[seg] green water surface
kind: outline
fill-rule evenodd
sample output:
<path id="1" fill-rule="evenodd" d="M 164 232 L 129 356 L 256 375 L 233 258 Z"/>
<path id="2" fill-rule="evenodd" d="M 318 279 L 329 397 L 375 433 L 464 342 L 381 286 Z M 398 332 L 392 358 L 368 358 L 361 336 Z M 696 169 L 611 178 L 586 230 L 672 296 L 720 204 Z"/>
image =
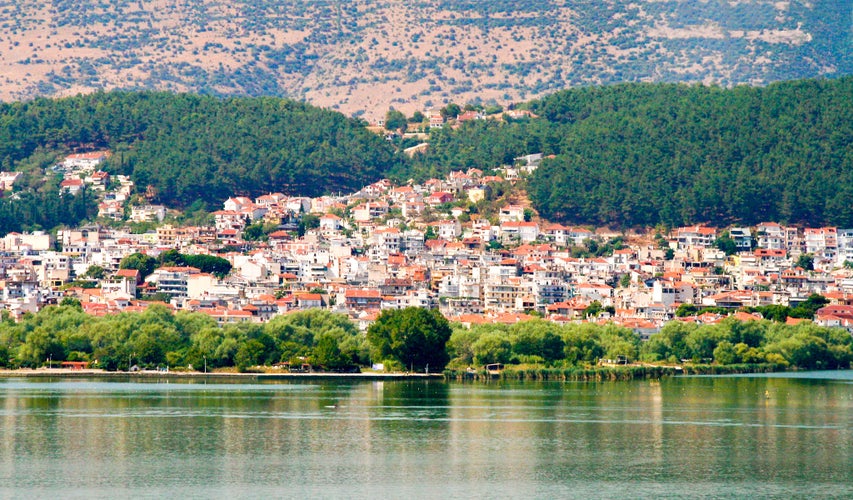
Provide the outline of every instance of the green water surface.
<path id="1" fill-rule="evenodd" d="M 436 381 L 227 383 L 125 380 L 0 379 L 0 498 L 592 498 L 853 498 L 853 373 L 848 371 L 721 377 L 684 377 L 653 381 L 589 383 L 445 383 Z"/>

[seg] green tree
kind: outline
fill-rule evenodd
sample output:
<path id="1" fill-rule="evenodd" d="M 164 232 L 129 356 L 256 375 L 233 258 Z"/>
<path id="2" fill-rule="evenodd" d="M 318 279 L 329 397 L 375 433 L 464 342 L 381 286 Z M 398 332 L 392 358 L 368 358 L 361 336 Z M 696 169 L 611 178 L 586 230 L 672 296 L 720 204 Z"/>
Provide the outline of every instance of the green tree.
<path id="1" fill-rule="evenodd" d="M 687 337 L 700 327 L 696 324 L 677 321 L 671 321 L 664 326 L 659 333 L 652 336 L 642 347 L 643 357 L 650 361 L 677 361 L 683 359 L 689 359 L 693 357 L 693 353 L 686 343 Z"/>
<path id="2" fill-rule="evenodd" d="M 461 107 L 454 103 L 449 103 L 444 107 L 440 109 L 440 114 L 445 120 L 454 119 L 461 113 Z"/>
<path id="3" fill-rule="evenodd" d="M 389 131 L 398 131 L 405 130 L 407 124 L 407 120 L 405 114 L 392 108 L 386 112 L 385 119 L 385 129 Z"/>
<path id="4" fill-rule="evenodd" d="M 473 360 L 475 364 L 481 366 L 494 363 L 509 363 L 512 358 L 512 345 L 505 335 L 498 332 L 491 332 L 481 336 L 472 346 L 474 354 Z"/>
<path id="5" fill-rule="evenodd" d="M 451 360 L 449 365 L 456 368 L 464 368 L 472 365 L 474 358 L 473 344 L 479 339 L 482 334 L 475 325 L 470 330 L 458 323 L 452 325 L 453 331 L 447 345 L 448 353 Z"/>
<path id="6" fill-rule="evenodd" d="M 309 213 L 306 213 L 301 216 L 298 227 L 298 232 L 299 236 L 304 236 L 307 230 L 318 228 L 320 223 L 320 219 L 318 215 Z"/>
<path id="7" fill-rule="evenodd" d="M 724 231 L 714 242 L 714 246 L 718 249 L 722 251 L 727 255 L 732 255 L 737 253 L 737 245 L 735 241 L 731 238 L 728 231 Z"/>
<path id="8" fill-rule="evenodd" d="M 600 327 L 595 330 L 598 334 L 598 341 L 604 352 L 603 355 L 610 359 L 616 359 L 620 357 L 625 357 L 629 360 L 637 359 L 640 347 L 640 340 L 639 336 L 629 329 L 611 323 Z"/>
<path id="9" fill-rule="evenodd" d="M 486 246 L 486 249 L 490 251 L 496 251 L 501 250 L 504 248 L 502 243 L 498 240 L 497 239 L 493 239 L 488 242 Z"/>
<path id="10" fill-rule="evenodd" d="M 719 364 L 726 365 L 736 363 L 737 357 L 734 347 L 731 342 L 725 341 L 721 341 L 716 347 L 713 352 L 714 360 Z"/>
<path id="11" fill-rule="evenodd" d="M 796 318 L 812 319 L 817 311 L 819 309 L 829 304 L 829 300 L 821 295 L 817 294 L 811 294 L 806 300 L 790 311 L 790 316 Z"/>
<path id="12" fill-rule="evenodd" d="M 249 367 L 257 365 L 262 361 L 265 348 L 264 344 L 258 340 L 252 339 L 242 343 L 238 348 L 234 360 L 237 368 L 241 371 L 246 371 Z"/>
<path id="13" fill-rule="evenodd" d="M 371 347 L 371 359 L 376 363 L 389 359 L 399 361 L 404 367 L 423 372 L 428 366 L 430 370 L 437 372 L 443 370 L 449 360 L 446 344 L 450 337 L 451 331 L 449 324 L 438 310 L 431 310 L 414 307 L 409 307 L 404 309 L 383 311 L 374 323 L 368 328 L 367 339 Z"/>
<path id="14" fill-rule="evenodd" d="M 200 254 L 196 255 L 182 254 L 177 253 L 175 265 L 184 266 L 189 266 L 197 268 L 202 272 L 212 274 L 222 279 L 230 273 L 232 266 L 228 260 L 217 256 Z"/>
<path id="15" fill-rule="evenodd" d="M 264 225 L 261 221 L 248 225 L 244 229 L 242 234 L 242 238 L 247 241 L 258 241 L 263 239 L 267 235 L 264 231 Z"/>
<path id="16" fill-rule="evenodd" d="M 808 271 L 814 271 L 814 255 L 806 253 L 800 255 L 797 260 L 796 266 Z"/>
<path id="17" fill-rule="evenodd" d="M 148 276 L 157 268 L 158 264 L 157 259 L 141 253 L 134 253 L 124 257 L 120 262 L 119 267 L 121 269 L 132 269 L 139 270 L 143 278 Z"/>
<path id="18" fill-rule="evenodd" d="M 46 363 L 49 358 L 55 361 L 60 361 L 65 359 L 64 351 L 55 334 L 43 328 L 39 328 L 29 333 L 25 342 L 18 351 L 17 358 L 22 365 L 32 367 L 36 367 Z"/>
<path id="19" fill-rule="evenodd" d="M 766 306 L 759 306 L 750 308 L 746 308 L 748 312 L 757 312 L 761 314 L 763 318 L 774 321 L 784 323 L 789 315 L 791 314 L 791 308 L 787 306 L 777 305 L 768 305 Z"/>
<path id="20" fill-rule="evenodd" d="M 73 307 L 78 309 L 82 311 L 82 304 L 80 300 L 74 297 L 66 296 L 60 301 L 59 305 L 67 307 Z"/>
<path id="21" fill-rule="evenodd" d="M 559 328 L 552 323 L 540 320 L 532 320 L 519 323 L 510 327 L 509 337 L 512 344 L 512 352 L 519 357 L 526 356 L 538 356 L 544 361 L 549 363 L 564 358 L 564 343 L 559 334 Z"/>
<path id="22" fill-rule="evenodd" d="M 696 305 L 688 303 L 683 303 L 678 306 L 675 312 L 676 317 L 684 317 L 696 315 L 700 309 Z"/>
<path id="23" fill-rule="evenodd" d="M 286 361 L 301 357 L 317 355 L 313 352 L 321 338 L 328 337 L 333 338 L 342 355 L 346 357 L 345 366 L 364 364 L 369 363 L 369 355 L 365 346 L 365 339 L 358 331 L 355 324 L 345 315 L 321 309 L 312 309 L 304 311 L 299 311 L 288 315 L 276 316 L 264 325 L 264 333 L 275 341 L 282 360 Z"/>
<path id="24" fill-rule="evenodd" d="M 412 116 L 408 119 L 409 123 L 422 123 L 424 122 L 426 118 L 424 114 L 420 111 L 415 111 Z"/>
<path id="25" fill-rule="evenodd" d="M 338 338 L 333 335 L 326 333 L 315 338 L 315 343 L 311 358 L 312 364 L 318 365 L 333 370 L 345 368 L 352 365 L 352 361 L 343 353 L 338 344 Z"/>
<path id="26" fill-rule="evenodd" d="M 588 307 L 583 310 L 583 316 L 586 318 L 592 317 L 593 318 L 597 317 L 599 313 L 603 310 L 602 304 L 598 301 L 593 301 Z"/>
<path id="27" fill-rule="evenodd" d="M 103 267 L 96 265 L 91 265 L 84 274 L 84 276 L 90 278 L 98 280 L 105 278 L 106 272 Z"/>
<path id="28" fill-rule="evenodd" d="M 604 349 L 600 341 L 600 335 L 601 327 L 597 325 L 588 323 L 580 325 L 569 325 L 564 328 L 562 333 L 562 337 L 564 344 L 564 357 L 567 363 L 575 365 L 585 363 L 592 363 L 604 356 Z"/>

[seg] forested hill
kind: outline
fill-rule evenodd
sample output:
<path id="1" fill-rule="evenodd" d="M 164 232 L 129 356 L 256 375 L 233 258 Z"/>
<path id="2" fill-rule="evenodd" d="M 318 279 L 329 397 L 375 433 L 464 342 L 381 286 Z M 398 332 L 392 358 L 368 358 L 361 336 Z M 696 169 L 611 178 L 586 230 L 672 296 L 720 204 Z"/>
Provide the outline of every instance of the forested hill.
<path id="1" fill-rule="evenodd" d="M 435 134 L 429 152 L 415 161 L 419 167 L 488 167 L 531 152 L 551 155 L 529 179 L 529 193 L 536 209 L 548 220 L 622 227 L 663 223 L 673 225 L 702 222 L 719 225 L 773 221 L 818 225 L 853 226 L 853 77 L 839 79 L 784 82 L 763 87 L 738 86 L 730 89 L 684 84 L 630 84 L 567 90 L 528 104 L 538 118 L 505 123 L 483 121 Z"/>
<path id="2" fill-rule="evenodd" d="M 38 196 L 7 197 L 0 205 L 1 218 L 49 227 L 91 215 L 90 200 L 62 200 L 77 208 L 64 210 L 63 204 L 39 203 L 57 192 L 57 180 L 45 182 L 41 176 L 56 154 L 106 148 L 114 152 L 106 168 L 112 172 L 130 174 L 141 191 L 153 185 L 160 203 L 183 208 L 200 199 L 214 208 L 231 195 L 254 196 L 272 191 L 312 196 L 335 191 L 351 192 L 389 174 L 400 180 L 440 175 L 454 168 L 480 167 L 486 171 L 529 153 L 550 155 L 529 179 L 528 192 L 535 207 L 546 220 L 620 227 L 703 222 L 718 225 L 775 221 L 813 225 L 853 226 L 853 76 L 838 79 L 793 81 L 758 87 L 723 88 L 680 84 L 628 84 L 567 90 L 525 105 L 539 117 L 516 120 L 476 120 L 432 131 L 428 152 L 409 161 L 396 154 L 391 143 L 365 129 L 364 123 L 331 111 L 280 98 L 229 98 L 153 92 L 108 92 L 55 100 L 44 99 L 0 105 L 0 159 L 2 170 L 17 169 L 27 172 L 21 187 Z"/>
<path id="3" fill-rule="evenodd" d="M 302 103 L 280 98 L 227 98 L 154 92 L 108 92 L 55 100 L 43 99 L 11 104 L 0 104 L 0 160 L 5 171 L 16 165 L 30 165 L 46 151 L 71 151 L 107 148 L 115 152 L 106 168 L 112 172 L 130 174 L 140 190 L 153 185 L 161 202 L 173 206 L 186 206 L 199 199 L 215 206 L 228 197 L 236 195 L 254 196 L 273 191 L 312 196 L 338 191 L 353 191 L 381 177 L 399 161 L 392 147 L 380 137 L 366 130 L 363 122 Z"/>
<path id="4" fill-rule="evenodd" d="M 538 97 L 573 86 L 636 82 L 692 82 L 763 85 L 773 81 L 853 74 L 853 15 L 849 0 L 513 0 L 50 0 L 7 0 L 0 3 L 0 100 L 11 100 L 115 88 L 171 90 L 221 95 L 271 95 L 295 97 L 322 106 L 379 118 L 391 105 L 407 113 L 453 101 L 495 100 L 502 105 Z"/>

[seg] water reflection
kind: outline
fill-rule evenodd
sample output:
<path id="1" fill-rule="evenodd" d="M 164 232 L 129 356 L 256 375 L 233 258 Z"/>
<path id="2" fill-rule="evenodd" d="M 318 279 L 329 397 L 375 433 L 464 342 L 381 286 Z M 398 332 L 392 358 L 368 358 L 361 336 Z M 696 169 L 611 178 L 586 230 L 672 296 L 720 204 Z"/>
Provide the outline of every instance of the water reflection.
<path id="1" fill-rule="evenodd" d="M 853 385 L 842 381 L 761 377 L 697 377 L 625 383 L 449 383 L 412 381 L 233 384 L 194 384 L 76 381 L 0 381 L 0 496 L 20 496 L 32 490 L 44 497 L 71 490 L 79 496 L 100 497 L 143 493 L 147 496 L 200 496 L 203 492 L 244 496 L 246 491 L 281 496 L 282 489 L 303 495 L 330 497 L 398 496 L 482 496 L 488 491 L 503 496 L 683 496 L 806 495 L 830 491 L 839 496 L 853 495 L 847 476 L 853 465 Z"/>

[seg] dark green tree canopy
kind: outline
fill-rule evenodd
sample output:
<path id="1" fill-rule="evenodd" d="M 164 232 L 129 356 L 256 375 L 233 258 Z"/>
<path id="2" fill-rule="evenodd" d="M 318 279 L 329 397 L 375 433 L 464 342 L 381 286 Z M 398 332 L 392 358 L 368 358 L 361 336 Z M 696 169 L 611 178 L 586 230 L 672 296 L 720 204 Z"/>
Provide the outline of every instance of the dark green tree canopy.
<path id="1" fill-rule="evenodd" d="M 232 265 L 227 259 L 211 255 L 197 254 L 183 254 L 174 249 L 161 253 L 158 257 L 157 261 L 160 266 L 186 266 L 198 268 L 202 273 L 209 273 L 221 278 L 225 276 L 230 272 Z"/>
<path id="2" fill-rule="evenodd" d="M 368 328 L 367 337 L 371 347 L 371 360 L 379 362 L 391 359 L 400 362 L 405 368 L 417 371 L 425 371 L 428 365 L 430 371 L 439 372 L 445 367 L 449 360 L 446 344 L 451 334 L 450 325 L 438 310 L 431 310 L 413 307 L 383 311 L 374 323 Z"/>
<path id="3" fill-rule="evenodd" d="M 0 162 L 13 165 L 34 155 L 39 149 L 69 151 L 84 148 L 108 148 L 115 152 L 107 167 L 111 172 L 129 174 L 142 190 L 151 185 L 157 190 L 159 201 L 171 206 L 187 206 L 199 199 L 215 206 L 234 194 L 254 196 L 274 191 L 310 196 L 337 191 L 353 191 L 381 177 L 399 161 L 391 145 L 365 128 L 363 122 L 300 102 L 278 98 L 215 97 L 173 93 L 112 91 L 59 99 L 39 99 L 0 106 Z"/>
<path id="4" fill-rule="evenodd" d="M 439 111 L 441 115 L 444 119 L 455 119 L 462 111 L 461 107 L 457 104 L 453 103 L 449 103 Z"/>
<path id="5" fill-rule="evenodd" d="M 802 253 L 798 258 L 796 262 L 797 266 L 807 271 L 810 271 L 814 270 L 814 255 L 806 253 Z"/>
<path id="6" fill-rule="evenodd" d="M 126 370 L 131 363 L 146 367 L 192 365 L 196 370 L 235 366 L 242 369 L 288 361 L 298 364 L 306 362 L 332 370 L 351 370 L 372 360 L 390 362 L 423 371 L 428 363 L 431 371 L 439 371 L 451 354 L 450 366 L 457 369 L 496 362 L 559 367 L 592 366 L 602 358 L 678 362 L 686 359 L 706 363 L 770 363 L 781 366 L 816 369 L 850 368 L 853 361 L 853 338 L 844 328 L 824 328 L 807 321 L 794 326 L 783 324 L 786 313 L 779 314 L 777 321 L 738 321 L 731 317 L 717 324 L 700 325 L 692 322 L 671 321 L 647 342 L 641 342 L 639 335 L 624 327 L 589 323 L 560 325 L 536 319 L 511 325 L 495 324 L 474 325 L 470 330 L 456 323 L 448 340 L 449 326 L 436 310 L 413 309 L 384 312 L 364 337 L 347 316 L 317 309 L 279 316 L 264 324 L 246 323 L 218 326 L 215 320 L 202 313 L 181 311 L 173 315 L 165 306 L 153 305 L 141 313 L 125 313 L 96 317 L 84 313 L 78 301 L 67 298 L 58 306 L 49 306 L 16 322 L 4 314 L 0 326 L 0 366 L 40 367 L 48 360 L 98 360 L 98 366 L 111 370 Z M 813 312 L 827 301 L 816 294 L 795 309 Z"/>
<path id="7" fill-rule="evenodd" d="M 448 127 L 431 132 L 429 150 L 408 160 L 395 152 L 393 144 L 366 130 L 363 122 L 302 103 L 276 98 L 220 98 L 159 92 L 103 92 L 55 100 L 43 99 L 0 105 L 0 163 L 27 171 L 27 184 L 33 184 L 54 154 L 103 147 L 115 151 L 105 168 L 111 172 L 130 174 L 140 189 L 155 188 L 159 202 L 182 208 L 201 201 L 215 207 L 234 194 L 255 196 L 272 190 L 310 196 L 339 191 L 353 191 L 387 174 L 401 180 L 425 178 L 472 167 L 488 170 L 530 153 L 542 153 L 547 157 L 529 179 L 528 190 L 537 213 L 548 220 L 570 223 L 622 226 L 678 225 L 699 222 L 720 226 L 775 221 L 795 224 L 853 226 L 853 112 L 853 77 L 792 81 L 757 87 L 725 88 L 677 84 L 627 84 L 569 89 L 524 105 L 539 118 L 467 121 L 456 130 Z M 74 224 L 95 214 L 94 197 L 86 191 L 76 196 L 60 195 L 56 181 L 0 202 L 0 232 Z M 441 110 L 446 118 L 459 114 L 460 107 L 451 103 Z"/>
<path id="8" fill-rule="evenodd" d="M 401 112 L 392 108 L 386 113 L 385 118 L 385 129 L 391 131 L 405 130 L 408 122 L 405 115 Z"/>
<path id="9" fill-rule="evenodd" d="M 500 122 L 488 120 L 466 122 L 456 129 L 445 128 L 432 132 L 429 150 L 411 160 L 415 169 L 400 178 L 417 177 L 423 172 L 437 173 L 472 167 L 487 169 L 513 163 L 514 158 L 534 152 L 548 156 L 529 179 L 528 190 L 537 212 L 546 219 L 565 223 L 622 226 L 652 226 L 660 222 L 672 226 L 700 222 L 720 226 L 775 221 L 813 225 L 853 226 L 853 119 L 853 76 L 835 79 L 792 81 L 760 87 L 741 86 L 729 89 L 685 84 L 625 84 L 602 87 L 585 87 L 562 91 L 526 105 L 538 118 Z"/>
<path id="10" fill-rule="evenodd" d="M 139 270 L 143 278 L 144 278 L 151 274 L 158 266 L 158 262 L 156 258 L 140 253 L 134 253 L 124 257 L 120 262 L 119 267 L 121 269 L 132 269 Z"/>
<path id="11" fill-rule="evenodd" d="M 73 226 L 77 225 L 80 221 L 93 218 L 97 213 L 97 206 L 96 201 L 90 190 L 84 189 L 75 195 L 61 192 L 56 182 L 50 181 L 39 187 L 37 191 L 27 191 L 16 193 L 15 197 L 0 198 L 0 236 L 13 231 L 48 230 L 60 225 Z"/>

